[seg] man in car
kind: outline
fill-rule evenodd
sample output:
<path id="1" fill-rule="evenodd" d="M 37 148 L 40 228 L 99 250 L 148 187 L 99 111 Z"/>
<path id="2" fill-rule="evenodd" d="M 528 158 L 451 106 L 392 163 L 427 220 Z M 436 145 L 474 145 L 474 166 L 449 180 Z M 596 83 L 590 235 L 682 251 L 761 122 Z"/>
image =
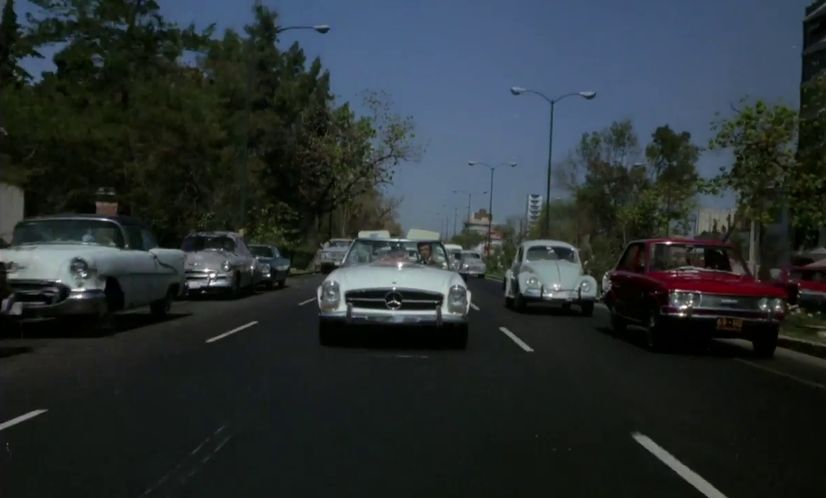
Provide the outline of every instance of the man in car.
<path id="1" fill-rule="evenodd" d="M 432 256 L 432 249 L 430 243 L 420 242 L 417 246 L 420 255 L 421 263 L 430 266 L 437 266 L 437 264 L 434 260 Z"/>

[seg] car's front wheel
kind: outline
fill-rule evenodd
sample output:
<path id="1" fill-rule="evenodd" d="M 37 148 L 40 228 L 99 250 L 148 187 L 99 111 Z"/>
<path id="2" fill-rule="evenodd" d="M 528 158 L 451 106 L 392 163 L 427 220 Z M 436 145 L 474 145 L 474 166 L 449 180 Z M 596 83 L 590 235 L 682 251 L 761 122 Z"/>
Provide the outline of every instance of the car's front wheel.
<path id="1" fill-rule="evenodd" d="M 171 309 L 172 303 L 175 297 L 175 292 L 173 288 L 170 288 L 167 292 L 166 296 L 162 299 L 155 301 L 150 304 L 150 311 L 153 316 L 158 317 L 163 317 L 167 315 Z"/>
<path id="2" fill-rule="evenodd" d="M 456 325 L 450 332 L 449 340 L 450 346 L 456 349 L 465 349 L 467 344 L 468 336 L 468 324 L 464 324 Z"/>
<path id="3" fill-rule="evenodd" d="M 762 358 L 772 358 L 777 346 L 779 332 L 777 327 L 773 327 L 768 329 L 757 331 L 752 338 L 753 349 L 756 356 Z"/>
<path id="4" fill-rule="evenodd" d="M 587 301 L 580 304 L 580 309 L 582 316 L 589 317 L 593 316 L 594 306 L 594 301 Z"/>

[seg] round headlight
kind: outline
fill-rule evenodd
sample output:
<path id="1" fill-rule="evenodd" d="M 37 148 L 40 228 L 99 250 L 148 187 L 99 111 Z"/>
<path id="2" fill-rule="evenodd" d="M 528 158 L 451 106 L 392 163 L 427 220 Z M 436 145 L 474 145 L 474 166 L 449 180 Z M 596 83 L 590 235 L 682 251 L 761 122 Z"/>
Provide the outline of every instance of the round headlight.
<path id="1" fill-rule="evenodd" d="M 526 282 L 526 286 L 529 288 L 538 288 L 540 285 L 539 279 L 536 277 L 532 276 L 527 278 Z"/>
<path id="2" fill-rule="evenodd" d="M 467 293 L 466 288 L 459 285 L 455 285 L 450 288 L 448 295 L 448 311 L 456 313 L 464 313 L 467 307 Z"/>
<path id="3" fill-rule="evenodd" d="M 580 286 L 581 290 L 584 292 L 589 292 L 591 289 L 591 284 L 587 281 L 583 281 Z"/>
<path id="4" fill-rule="evenodd" d="M 77 277 L 82 279 L 86 279 L 90 276 L 89 267 L 88 263 L 84 260 L 80 258 L 73 258 L 70 263 L 70 271 Z"/>
<path id="5" fill-rule="evenodd" d="M 230 261 L 229 260 L 225 260 L 222 264 L 221 267 L 224 272 L 227 272 L 231 270 L 232 266 Z"/>
<path id="6" fill-rule="evenodd" d="M 785 303 L 784 299 L 776 298 L 771 300 L 770 305 L 771 309 L 776 313 L 781 313 L 785 312 Z"/>
<path id="7" fill-rule="evenodd" d="M 340 286 L 336 281 L 330 280 L 326 280 L 321 284 L 320 301 L 320 306 L 322 309 L 331 310 L 339 306 L 340 298 Z"/>
<path id="8" fill-rule="evenodd" d="M 758 306 L 759 310 L 764 311 L 768 311 L 770 307 L 770 303 L 768 298 L 762 298 L 758 300 Z"/>

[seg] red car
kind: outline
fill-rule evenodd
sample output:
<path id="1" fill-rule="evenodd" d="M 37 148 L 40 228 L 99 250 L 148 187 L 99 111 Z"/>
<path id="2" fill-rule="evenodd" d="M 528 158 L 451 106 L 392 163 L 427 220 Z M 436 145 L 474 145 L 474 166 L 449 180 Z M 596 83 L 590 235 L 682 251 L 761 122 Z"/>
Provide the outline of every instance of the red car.
<path id="1" fill-rule="evenodd" d="M 796 295 L 798 304 L 803 308 L 816 310 L 820 311 L 826 309 L 826 265 L 820 262 L 817 262 L 806 266 L 793 268 L 789 280 L 796 285 Z"/>
<path id="2" fill-rule="evenodd" d="M 652 349 L 659 349 L 666 345 L 681 331 L 687 336 L 705 339 L 712 337 L 734 337 L 751 339 L 756 355 L 771 358 L 776 347 L 779 329 L 786 312 L 785 292 L 778 287 L 759 282 L 751 275 L 734 248 L 727 244 L 715 241 L 672 238 L 632 241 L 626 248 L 615 269 L 608 272 L 603 279 L 604 301 L 611 311 L 612 325 L 617 332 L 623 332 L 628 324 L 642 325 L 646 330 L 648 343 Z"/>

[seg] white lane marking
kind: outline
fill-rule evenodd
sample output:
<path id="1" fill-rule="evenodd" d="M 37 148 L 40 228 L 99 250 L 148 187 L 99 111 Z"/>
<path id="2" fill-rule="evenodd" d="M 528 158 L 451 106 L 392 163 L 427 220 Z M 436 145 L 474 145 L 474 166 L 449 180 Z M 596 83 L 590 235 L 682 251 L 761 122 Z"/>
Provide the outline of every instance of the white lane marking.
<path id="1" fill-rule="evenodd" d="M 502 332 L 525 351 L 528 352 L 532 352 L 534 351 L 528 344 L 523 341 L 511 331 L 504 327 L 500 327 L 499 330 Z"/>
<path id="2" fill-rule="evenodd" d="M 307 304 L 316 300 L 316 297 L 314 297 L 298 303 L 298 306 L 303 306 Z"/>
<path id="3" fill-rule="evenodd" d="M 430 357 L 426 355 L 401 354 L 400 354 L 393 355 L 398 358 L 415 359 L 427 359 Z"/>
<path id="4" fill-rule="evenodd" d="M 709 498 L 726 498 L 726 496 L 718 490 L 711 484 L 689 468 L 650 438 L 638 432 L 631 433 L 633 439 L 700 492 L 705 496 Z"/>
<path id="5" fill-rule="evenodd" d="M 822 384 L 801 378 L 794 375 L 779 371 L 744 359 L 736 358 L 734 360 L 741 363 L 763 371 L 787 378 L 807 386 L 822 390 L 826 390 L 826 386 Z"/>
<path id="6" fill-rule="evenodd" d="M 476 304 L 472 303 L 470 303 L 470 307 L 474 310 L 476 311 L 480 311 L 480 309 Z"/>
<path id="7" fill-rule="evenodd" d="M 24 414 L 9 420 L 0 424 L 0 431 L 8 428 L 40 415 L 49 411 L 45 409 L 37 409 Z"/>
<path id="8" fill-rule="evenodd" d="M 205 343 L 211 343 L 222 339 L 241 331 L 256 325 L 258 324 L 258 321 L 253 321 L 238 327 L 222 334 L 206 339 Z"/>

